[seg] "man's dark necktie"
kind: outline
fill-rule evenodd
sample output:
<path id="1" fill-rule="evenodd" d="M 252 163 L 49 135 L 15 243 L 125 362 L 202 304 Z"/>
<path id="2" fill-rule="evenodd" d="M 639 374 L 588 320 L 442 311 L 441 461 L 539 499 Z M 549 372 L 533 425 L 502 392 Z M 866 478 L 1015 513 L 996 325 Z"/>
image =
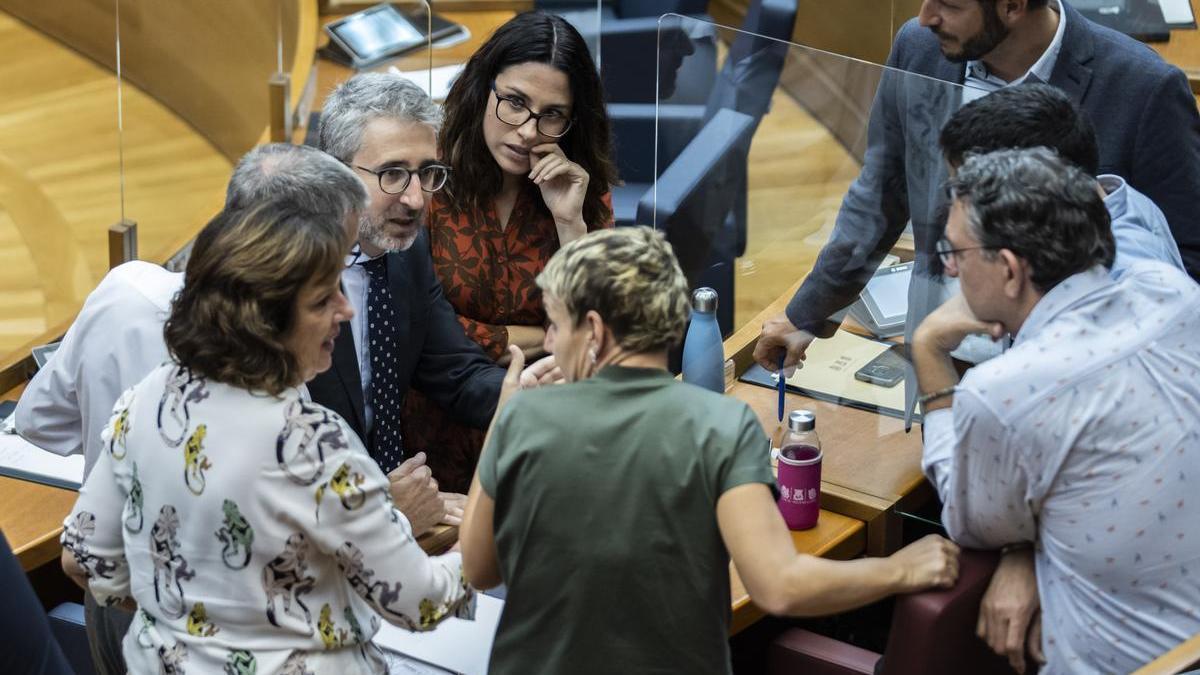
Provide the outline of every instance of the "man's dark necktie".
<path id="1" fill-rule="evenodd" d="M 362 263 L 369 277 L 367 312 L 367 336 L 369 348 L 371 373 L 370 396 L 374 416 L 371 434 L 370 453 L 385 474 L 398 467 L 404 457 L 400 423 L 401 397 L 399 392 L 396 357 L 398 325 L 387 276 L 386 254 Z"/>

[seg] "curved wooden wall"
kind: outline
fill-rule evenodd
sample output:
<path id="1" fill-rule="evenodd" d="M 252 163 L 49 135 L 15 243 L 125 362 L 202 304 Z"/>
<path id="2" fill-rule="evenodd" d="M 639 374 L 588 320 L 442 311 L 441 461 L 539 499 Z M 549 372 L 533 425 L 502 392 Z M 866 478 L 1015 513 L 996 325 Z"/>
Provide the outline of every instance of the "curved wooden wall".
<path id="1" fill-rule="evenodd" d="M 282 7 L 282 31 L 284 46 L 284 70 L 292 72 L 304 61 L 304 79 L 312 63 L 317 16 L 316 0 L 204 0 L 199 2 L 170 0 L 120 0 L 122 74 L 127 80 L 154 97 L 194 127 L 232 161 L 258 142 L 267 123 L 267 78 L 276 70 L 278 17 Z M 21 20 L 111 69 L 115 68 L 115 0 L 93 0 L 86 2 L 30 2 L 26 0 L 0 0 L 0 9 Z M 294 92 L 305 82 L 293 79 Z"/>
<path id="2" fill-rule="evenodd" d="M 166 107 L 232 162 L 250 148 L 268 139 L 268 78 L 277 68 L 277 37 L 282 23 L 284 70 L 292 75 L 290 110 L 296 110 L 313 69 L 318 22 L 317 0 L 120 0 L 122 75 L 132 86 L 125 91 L 128 106 L 135 88 L 144 100 L 146 94 Z M 26 0 L 0 0 L 0 10 L 108 68 L 115 69 L 115 0 L 33 3 Z M 57 339 L 66 331 L 82 300 L 68 308 L 69 316 L 14 351 L 0 355 L 0 393 L 22 384 L 32 368 L 29 348 Z M 143 242 L 139 257 L 162 264 L 185 245 L 224 202 L 220 187 L 204 198 L 212 202 L 191 225 L 164 239 L 160 234 Z M 187 189 L 150 178 L 126 187 L 144 198 L 154 192 L 166 199 L 172 189 Z M 171 155 L 172 148 L 160 148 L 162 159 L 187 168 L 188 154 Z M 113 222 L 95 222 L 96 232 L 101 232 Z M 126 216 L 138 221 L 139 214 L 130 210 Z M 140 130 L 126 127 L 127 136 Z M 127 164 L 143 158 L 126 157 Z M 86 133 L 85 127 L 71 133 Z"/>

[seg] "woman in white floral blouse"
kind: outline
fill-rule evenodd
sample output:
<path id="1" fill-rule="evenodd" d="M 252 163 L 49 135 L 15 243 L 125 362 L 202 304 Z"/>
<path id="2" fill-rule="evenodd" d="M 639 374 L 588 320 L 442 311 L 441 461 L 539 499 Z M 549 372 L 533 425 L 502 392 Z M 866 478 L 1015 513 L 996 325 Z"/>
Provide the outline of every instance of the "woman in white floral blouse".
<path id="1" fill-rule="evenodd" d="M 104 438 L 104 450 L 65 523 L 63 567 L 102 603 L 137 605 L 137 612 L 122 649 L 132 673 L 329 673 L 384 672 L 383 658 L 370 641 L 383 620 L 415 630 L 430 628 L 447 615 L 467 615 L 470 602 L 457 552 L 429 559 L 412 538 L 408 521 L 391 503 L 387 480 L 340 417 L 309 400 L 302 384 L 330 366 L 335 335 L 353 312 L 339 288 L 339 273 L 350 236 L 338 222 L 320 222 L 282 202 L 267 204 L 245 215 L 220 215 L 200 234 L 164 332 L 172 358 L 120 398 Z"/>

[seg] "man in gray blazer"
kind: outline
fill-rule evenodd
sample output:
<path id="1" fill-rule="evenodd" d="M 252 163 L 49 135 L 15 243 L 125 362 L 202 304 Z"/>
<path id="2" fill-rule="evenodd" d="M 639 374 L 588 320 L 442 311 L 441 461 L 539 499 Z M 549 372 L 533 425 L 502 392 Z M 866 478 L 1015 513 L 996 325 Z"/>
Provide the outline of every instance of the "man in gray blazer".
<path id="1" fill-rule="evenodd" d="M 797 364 L 813 337 L 829 337 L 837 327 L 827 317 L 852 303 L 911 219 L 917 249 L 914 282 L 910 288 L 909 325 L 914 327 L 942 298 L 934 247 L 944 225 L 941 184 L 947 176 L 936 146 L 939 127 L 966 100 L 1003 85 L 1026 81 L 1044 81 L 1065 91 L 1095 126 L 1100 153 L 1100 172 L 1120 175 L 1150 198 L 1164 211 L 1190 276 L 1200 278 L 1200 117 L 1184 74 L 1132 38 L 1090 22 L 1064 2 L 1053 0 L 925 0 L 918 17 L 907 22 L 897 34 L 887 63 L 892 68 L 984 90 L 961 89 L 921 77 L 890 71 L 883 75 L 872 110 L 864 166 L 845 197 L 834 228 L 813 269 L 783 313 L 766 321 L 755 351 L 756 361 L 773 371 L 783 355 L 788 366 Z"/>

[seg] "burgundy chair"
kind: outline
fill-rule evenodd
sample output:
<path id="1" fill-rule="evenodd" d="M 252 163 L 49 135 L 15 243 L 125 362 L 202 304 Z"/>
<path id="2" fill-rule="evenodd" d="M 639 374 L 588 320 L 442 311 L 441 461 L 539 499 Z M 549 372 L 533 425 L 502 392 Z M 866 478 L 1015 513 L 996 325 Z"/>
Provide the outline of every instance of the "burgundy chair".
<path id="1" fill-rule="evenodd" d="M 775 639 L 769 647 L 767 672 L 771 675 L 872 675 L 877 672 L 881 675 L 1010 675 L 1014 672 L 1004 658 L 994 653 L 974 634 L 981 600 L 999 560 L 997 552 L 963 551 L 960 563 L 960 577 L 955 588 L 925 592 L 897 597 L 887 645 L 881 664 L 879 654 L 802 629 L 790 629 Z"/>

